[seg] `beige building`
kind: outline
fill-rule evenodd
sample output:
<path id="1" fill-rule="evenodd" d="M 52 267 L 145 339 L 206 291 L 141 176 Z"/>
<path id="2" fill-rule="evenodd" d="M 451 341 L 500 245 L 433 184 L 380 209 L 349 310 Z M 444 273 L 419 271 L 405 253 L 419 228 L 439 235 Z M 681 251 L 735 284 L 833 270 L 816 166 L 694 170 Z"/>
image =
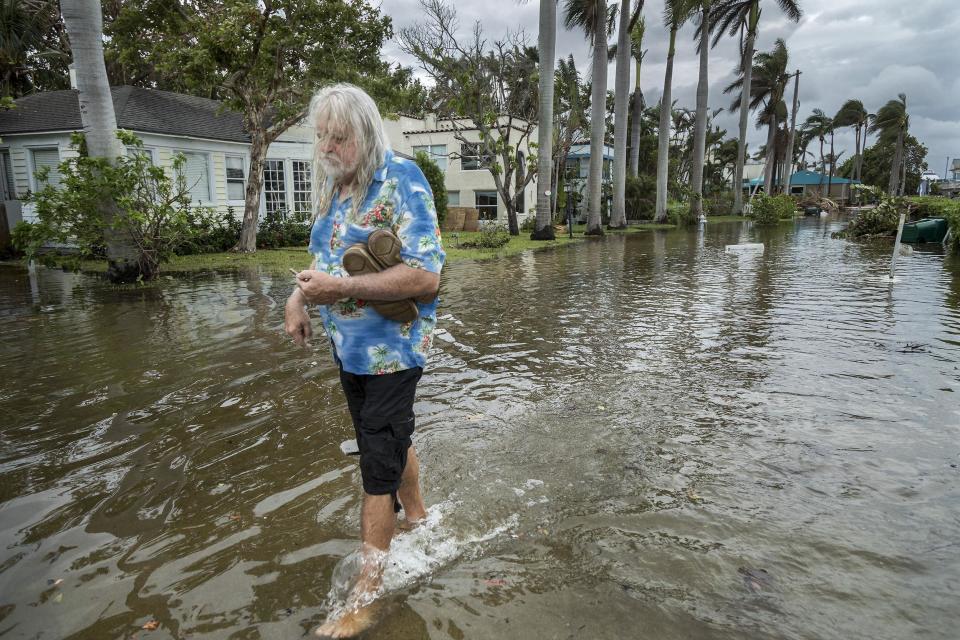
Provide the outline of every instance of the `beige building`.
<path id="1" fill-rule="evenodd" d="M 437 163 L 445 175 L 449 206 L 475 207 L 480 212 L 480 219 L 506 225 L 507 221 L 506 208 L 496 188 L 492 174 L 486 167 L 485 160 L 475 149 L 470 148 L 469 143 L 480 141 L 480 132 L 467 120 L 458 120 L 455 124 L 428 114 L 424 119 L 402 114 L 385 121 L 387 132 L 394 150 L 410 156 L 419 151 L 425 151 Z M 518 220 L 521 224 L 525 218 L 534 214 L 536 203 L 536 177 L 525 187 L 518 210 Z M 528 138 L 524 139 L 518 151 L 524 164 L 531 153 L 530 142 L 536 143 L 537 129 L 534 125 Z M 513 142 L 522 135 L 526 123 L 522 121 L 511 137 Z M 456 138 L 455 130 L 468 141 L 466 145 Z"/>

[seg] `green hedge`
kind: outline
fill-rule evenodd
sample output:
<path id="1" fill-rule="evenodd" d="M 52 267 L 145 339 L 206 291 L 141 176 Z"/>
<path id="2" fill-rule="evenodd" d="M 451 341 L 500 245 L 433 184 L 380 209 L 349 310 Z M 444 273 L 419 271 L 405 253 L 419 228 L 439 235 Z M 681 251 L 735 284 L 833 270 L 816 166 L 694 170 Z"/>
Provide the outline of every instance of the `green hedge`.
<path id="1" fill-rule="evenodd" d="M 778 224 L 780 220 L 793 218 L 796 210 L 796 204 L 791 196 L 784 194 L 770 197 L 760 193 L 752 199 L 750 216 L 757 225 L 773 225 Z"/>

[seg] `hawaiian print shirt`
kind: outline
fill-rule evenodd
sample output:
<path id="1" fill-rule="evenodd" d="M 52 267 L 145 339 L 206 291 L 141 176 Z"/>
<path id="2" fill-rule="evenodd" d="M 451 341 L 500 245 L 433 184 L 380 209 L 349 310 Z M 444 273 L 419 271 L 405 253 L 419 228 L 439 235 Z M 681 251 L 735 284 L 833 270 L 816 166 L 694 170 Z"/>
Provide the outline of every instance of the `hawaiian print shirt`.
<path id="1" fill-rule="evenodd" d="M 406 265 L 439 274 L 445 260 L 433 197 L 429 184 L 415 162 L 397 157 L 388 149 L 384 162 L 375 174 L 362 206 L 354 214 L 350 197 L 333 201 L 327 215 L 319 216 L 313 226 L 308 250 L 316 259 L 316 269 L 338 277 L 349 277 L 341 264 L 345 249 L 357 243 L 365 243 L 370 233 L 379 228 L 391 229 L 402 241 L 401 258 Z M 418 303 L 419 317 L 410 323 L 400 323 L 383 317 L 361 299 L 347 299 L 319 307 L 324 328 L 330 339 L 334 354 L 344 371 L 360 375 L 391 373 L 415 367 L 425 367 L 435 325 L 438 298 L 428 303 Z"/>

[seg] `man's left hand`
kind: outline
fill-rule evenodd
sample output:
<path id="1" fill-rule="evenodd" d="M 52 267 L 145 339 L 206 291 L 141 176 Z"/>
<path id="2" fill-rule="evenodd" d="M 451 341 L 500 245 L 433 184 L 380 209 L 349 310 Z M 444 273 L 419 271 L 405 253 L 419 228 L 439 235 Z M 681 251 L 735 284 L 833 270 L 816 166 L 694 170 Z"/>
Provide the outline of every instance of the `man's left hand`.
<path id="1" fill-rule="evenodd" d="M 347 297 L 343 290 L 343 280 L 320 271 L 312 270 L 305 270 L 298 273 L 296 277 L 297 285 L 308 302 L 313 304 L 328 305 Z"/>

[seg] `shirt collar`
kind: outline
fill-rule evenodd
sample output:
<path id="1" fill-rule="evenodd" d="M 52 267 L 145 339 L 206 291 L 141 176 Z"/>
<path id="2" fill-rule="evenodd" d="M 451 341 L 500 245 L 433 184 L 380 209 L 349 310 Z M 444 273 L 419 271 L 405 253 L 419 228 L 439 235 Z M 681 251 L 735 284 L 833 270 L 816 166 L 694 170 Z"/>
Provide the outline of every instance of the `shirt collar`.
<path id="1" fill-rule="evenodd" d="M 382 182 L 386 180 L 389 165 L 392 160 L 394 155 L 391 149 L 387 149 L 384 155 L 384 162 L 378 167 L 372 178 L 376 181 Z"/>

